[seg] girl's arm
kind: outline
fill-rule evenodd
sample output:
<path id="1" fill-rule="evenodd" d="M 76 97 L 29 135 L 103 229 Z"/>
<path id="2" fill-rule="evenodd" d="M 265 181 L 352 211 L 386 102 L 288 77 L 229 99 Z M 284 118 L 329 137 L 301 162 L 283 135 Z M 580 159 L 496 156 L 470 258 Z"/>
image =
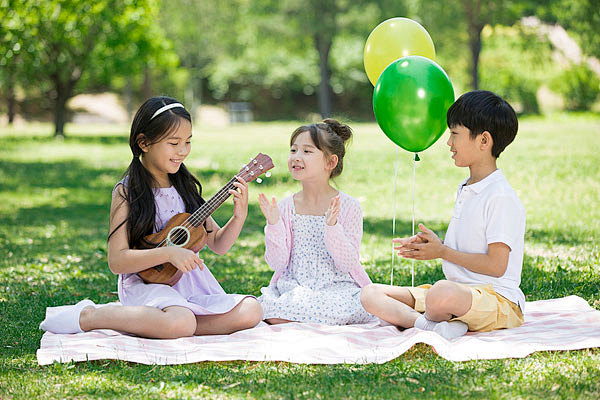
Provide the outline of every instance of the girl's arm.
<path id="1" fill-rule="evenodd" d="M 275 271 L 287 268 L 291 254 L 291 240 L 289 232 L 287 232 L 283 221 L 279 218 L 278 222 L 272 225 L 267 223 L 265 227 L 265 260 L 270 267 Z"/>
<path id="2" fill-rule="evenodd" d="M 110 270 L 115 274 L 134 273 L 168 262 L 172 263 L 174 266 L 185 273 L 198 266 L 203 267 L 203 261 L 192 251 L 187 249 L 176 247 L 163 247 L 152 249 L 133 249 L 129 248 L 127 233 L 127 222 L 118 228 L 110 238 L 108 242 L 108 262 Z M 124 196 L 124 190 L 122 185 L 119 185 L 113 192 L 110 214 L 110 228 L 109 232 L 113 232 L 122 221 L 126 220 L 129 210 L 129 206 Z"/>
<path id="3" fill-rule="evenodd" d="M 281 217 L 282 213 L 273 196 L 270 203 L 262 192 L 259 196 L 259 204 L 262 212 L 265 216 L 267 223 L 265 227 L 265 259 L 268 265 L 274 270 L 279 270 L 287 267 L 291 253 L 291 235 L 286 229 Z"/>
<path id="4" fill-rule="evenodd" d="M 239 190 L 230 190 L 229 193 L 233 196 L 234 206 L 233 215 L 227 223 L 221 228 L 211 216 L 207 220 L 207 230 L 212 231 L 208 236 L 207 246 L 215 253 L 222 255 L 226 254 L 239 236 L 246 218 L 248 210 L 248 187 L 246 183 L 242 178 L 238 177 L 238 181 L 232 184 Z"/>
<path id="5" fill-rule="evenodd" d="M 347 200 L 344 201 L 345 210 L 344 215 L 337 218 L 337 223 L 333 225 L 326 224 L 325 235 L 325 243 L 328 251 L 332 258 L 337 269 L 344 272 L 349 272 L 360 266 L 359 250 L 362 237 L 363 227 L 362 212 L 359 203 L 355 199 Z"/>

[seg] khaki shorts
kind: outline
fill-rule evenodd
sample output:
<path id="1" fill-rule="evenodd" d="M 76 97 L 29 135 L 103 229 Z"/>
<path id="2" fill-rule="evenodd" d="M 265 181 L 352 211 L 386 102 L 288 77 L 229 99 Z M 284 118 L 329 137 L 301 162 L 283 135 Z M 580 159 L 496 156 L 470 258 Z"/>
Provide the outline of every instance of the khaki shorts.
<path id="1" fill-rule="evenodd" d="M 483 332 L 507 328 L 512 328 L 520 326 L 524 320 L 520 307 L 494 291 L 492 284 L 472 286 L 460 284 L 470 289 L 472 296 L 472 301 L 471 308 L 464 315 L 452 319 L 452 321 L 458 320 L 467 324 L 470 331 L 474 331 Z M 415 299 L 415 310 L 422 313 L 425 312 L 425 299 L 427 292 L 432 285 L 427 284 L 416 287 L 411 287 L 407 288 Z"/>

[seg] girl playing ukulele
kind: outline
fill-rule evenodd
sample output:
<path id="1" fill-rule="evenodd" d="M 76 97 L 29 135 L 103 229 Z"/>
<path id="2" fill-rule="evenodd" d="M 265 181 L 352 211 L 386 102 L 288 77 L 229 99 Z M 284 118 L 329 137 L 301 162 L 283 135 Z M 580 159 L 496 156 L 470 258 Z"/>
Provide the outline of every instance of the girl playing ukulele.
<path id="1" fill-rule="evenodd" d="M 170 246 L 136 250 L 144 237 L 163 228 L 172 216 L 184 212 L 191 213 L 204 203 L 201 194 L 201 185 L 183 164 L 191 149 L 192 128 L 190 115 L 180 103 L 169 97 L 155 97 L 146 101 L 136 113 L 131 129 L 130 142 L 133 158 L 125 174 L 125 178 L 117 183 L 113 191 L 110 213 L 110 233 L 108 237 L 108 264 L 112 272 L 118 275 L 118 294 L 122 306 L 114 305 L 96 307 L 94 303 L 86 299 L 43 321 L 39 328 L 56 333 L 75 333 L 97 329 L 112 329 L 151 338 L 175 338 L 195 335 L 226 334 L 255 326 L 262 318 L 261 306 L 254 297 L 235 294 L 226 294 L 214 277 L 195 252 L 184 247 Z M 247 215 L 248 193 L 246 181 L 240 178 L 234 184 L 237 190 L 230 190 L 234 203 L 233 217 L 222 228 L 209 216 L 204 223 L 208 247 L 217 254 L 225 254 L 237 239 Z M 184 274 L 174 286 L 144 282 L 136 272 L 169 262 Z"/>

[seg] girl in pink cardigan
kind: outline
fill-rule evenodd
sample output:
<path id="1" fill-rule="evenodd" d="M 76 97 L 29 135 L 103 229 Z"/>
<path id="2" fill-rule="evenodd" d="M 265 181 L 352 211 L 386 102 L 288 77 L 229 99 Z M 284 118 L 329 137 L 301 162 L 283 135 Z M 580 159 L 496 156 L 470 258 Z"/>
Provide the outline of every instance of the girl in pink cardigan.
<path id="1" fill-rule="evenodd" d="M 275 272 L 269 286 L 261 289 L 262 294 L 259 299 L 263 308 L 263 317 L 268 323 L 275 324 L 295 321 L 338 325 L 368 322 L 375 317 L 365 311 L 360 302 L 361 288 L 371 282 L 359 260 L 359 250 L 362 234 L 362 214 L 359 201 L 335 189 L 330 184 L 330 179 L 341 174 L 346 143 L 352 135 L 351 127 L 329 118 L 322 123 L 298 127 L 291 136 L 288 167 L 292 177 L 302 183 L 302 190 L 276 204 L 275 197 L 268 201 L 264 193 L 259 195 L 260 207 L 267 220 L 265 231 L 265 260 Z"/>

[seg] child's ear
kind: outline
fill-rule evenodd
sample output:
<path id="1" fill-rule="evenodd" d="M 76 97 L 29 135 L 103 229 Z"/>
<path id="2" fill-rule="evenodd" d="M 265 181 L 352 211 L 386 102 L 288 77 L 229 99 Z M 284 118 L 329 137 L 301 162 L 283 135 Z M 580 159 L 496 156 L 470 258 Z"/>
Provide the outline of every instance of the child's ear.
<path id="1" fill-rule="evenodd" d="M 140 148 L 143 152 L 147 152 L 148 150 L 149 143 L 147 141 L 144 134 L 143 133 L 139 133 L 136 139 L 136 142 Z"/>
<path id="2" fill-rule="evenodd" d="M 481 139 L 480 144 L 481 150 L 491 150 L 493 143 L 493 139 L 489 131 L 484 131 L 481 135 Z"/>
<path id="3" fill-rule="evenodd" d="M 338 156 L 334 154 L 333 154 L 329 156 L 327 162 L 327 167 L 330 171 L 334 169 L 337 166 L 338 162 Z"/>

